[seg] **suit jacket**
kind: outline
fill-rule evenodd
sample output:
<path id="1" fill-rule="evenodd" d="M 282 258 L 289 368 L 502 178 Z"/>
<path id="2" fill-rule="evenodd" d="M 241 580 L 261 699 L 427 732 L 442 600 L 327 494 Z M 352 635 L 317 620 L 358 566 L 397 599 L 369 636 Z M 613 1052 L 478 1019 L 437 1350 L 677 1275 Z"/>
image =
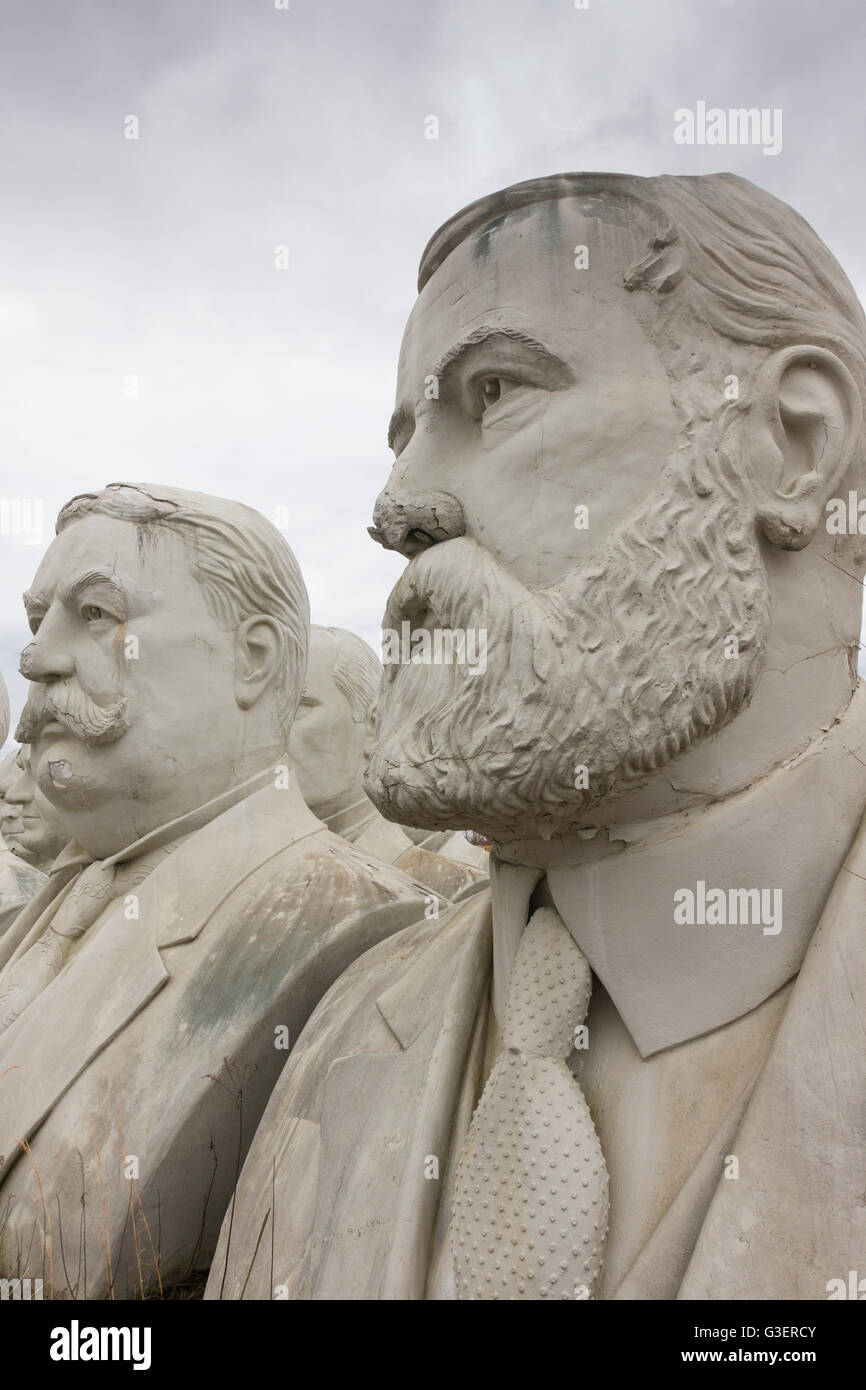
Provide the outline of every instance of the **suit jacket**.
<path id="1" fill-rule="evenodd" d="M 308 811 L 295 787 L 279 790 L 270 784 L 235 804 L 179 844 L 137 888 L 138 916 L 131 916 L 122 898 L 95 924 L 63 969 L 0 1038 L 0 1274 L 50 1278 L 57 1294 L 134 1296 L 155 1283 L 157 1265 L 164 1287 L 207 1265 L 241 1161 L 287 1053 L 316 1003 L 357 955 L 423 915 L 429 891 L 330 834 Z M 43 895 L 12 931 L 23 948 L 38 935 L 71 878 L 67 868 Z"/>
<path id="2" fill-rule="evenodd" d="M 309 1021 L 269 1103 L 237 1188 L 230 1241 L 227 1219 L 218 1244 L 205 1297 L 255 1297 L 376 1299 L 454 1297 L 446 1228 L 454 1166 L 483 1082 L 492 952 L 488 892 L 452 909 L 445 921 L 413 927 L 367 953 L 335 984 Z M 741 1089 L 704 1153 L 610 1298 L 824 1299 L 831 1280 L 865 1268 L 866 1030 L 866 828 L 863 822 L 833 889 L 760 1073 L 743 1077 Z M 725 1156 L 737 1155 L 739 1178 L 725 1178 Z M 267 1259 L 253 1250 L 264 1219 Z"/>

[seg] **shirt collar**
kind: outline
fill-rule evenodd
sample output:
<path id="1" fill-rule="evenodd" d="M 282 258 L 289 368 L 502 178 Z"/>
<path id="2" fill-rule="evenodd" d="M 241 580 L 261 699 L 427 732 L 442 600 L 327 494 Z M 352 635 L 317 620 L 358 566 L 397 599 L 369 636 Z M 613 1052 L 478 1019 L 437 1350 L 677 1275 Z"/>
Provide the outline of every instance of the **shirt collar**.
<path id="1" fill-rule="evenodd" d="M 721 1027 L 755 1008 L 797 973 L 827 898 L 851 844 L 866 805 L 866 691 L 861 684 L 843 716 L 796 757 L 742 791 L 702 810 L 671 816 L 653 826 L 609 829 L 603 857 L 581 864 L 579 840 L 552 865 L 548 860 L 544 888 L 607 990 L 641 1054 L 645 1056 Z M 765 932 L 763 922 L 720 925 L 675 923 L 675 892 L 690 889 L 699 908 L 700 888 L 722 890 L 729 902 L 731 889 L 781 890 L 781 930 Z"/>

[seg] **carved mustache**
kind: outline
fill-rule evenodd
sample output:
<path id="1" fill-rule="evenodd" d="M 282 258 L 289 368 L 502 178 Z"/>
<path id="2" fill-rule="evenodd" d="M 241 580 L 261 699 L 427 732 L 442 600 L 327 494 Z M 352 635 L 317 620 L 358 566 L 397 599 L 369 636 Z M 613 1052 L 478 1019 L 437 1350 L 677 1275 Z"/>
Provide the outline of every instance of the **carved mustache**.
<path id="1" fill-rule="evenodd" d="M 127 701 L 124 697 L 107 706 L 101 706 L 89 697 L 73 679 L 65 679 L 46 686 L 39 686 L 31 692 L 23 709 L 15 737 L 20 744 L 33 743 L 47 722 L 58 721 L 76 738 L 89 745 L 98 745 L 116 741 L 130 728 L 126 717 Z"/>

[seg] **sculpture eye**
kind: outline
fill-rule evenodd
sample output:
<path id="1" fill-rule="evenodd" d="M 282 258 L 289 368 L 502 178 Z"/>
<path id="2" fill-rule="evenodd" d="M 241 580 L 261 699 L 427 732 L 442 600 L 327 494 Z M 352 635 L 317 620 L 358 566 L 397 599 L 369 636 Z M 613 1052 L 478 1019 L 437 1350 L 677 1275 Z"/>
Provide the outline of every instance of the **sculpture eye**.
<path id="1" fill-rule="evenodd" d="M 496 404 L 510 391 L 517 387 L 520 383 L 514 379 L 501 376 L 491 375 L 480 378 L 476 384 L 476 392 L 480 411 L 482 415 L 490 407 Z"/>
<path id="2" fill-rule="evenodd" d="M 98 606 L 90 604 L 86 604 L 82 606 L 81 615 L 85 622 L 92 622 L 100 620 L 109 616 L 107 612 Z"/>

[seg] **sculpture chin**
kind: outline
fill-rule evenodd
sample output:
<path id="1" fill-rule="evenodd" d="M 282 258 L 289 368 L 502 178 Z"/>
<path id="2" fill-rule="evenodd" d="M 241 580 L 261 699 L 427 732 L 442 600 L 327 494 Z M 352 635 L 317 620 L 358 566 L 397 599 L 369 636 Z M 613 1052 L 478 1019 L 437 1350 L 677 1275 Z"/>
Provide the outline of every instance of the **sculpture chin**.
<path id="1" fill-rule="evenodd" d="M 769 624 L 769 587 L 757 537 L 743 523 L 742 490 L 727 457 L 709 445 L 669 464 L 652 503 L 618 529 L 600 553 L 549 588 L 535 590 L 517 581 L 478 542 L 466 536 L 432 547 L 411 561 L 391 596 L 386 622 L 397 628 L 403 613 L 429 608 L 448 629 L 486 629 L 487 669 L 471 674 L 457 665 L 450 679 L 424 680 L 431 667 L 388 671 L 379 704 L 376 743 L 363 783 L 368 794 L 386 818 L 436 829 L 467 825 L 496 841 L 565 835 L 585 825 L 587 815 L 720 729 L 748 704 L 764 662 Z M 737 657 L 725 655 L 736 637 Z"/>

